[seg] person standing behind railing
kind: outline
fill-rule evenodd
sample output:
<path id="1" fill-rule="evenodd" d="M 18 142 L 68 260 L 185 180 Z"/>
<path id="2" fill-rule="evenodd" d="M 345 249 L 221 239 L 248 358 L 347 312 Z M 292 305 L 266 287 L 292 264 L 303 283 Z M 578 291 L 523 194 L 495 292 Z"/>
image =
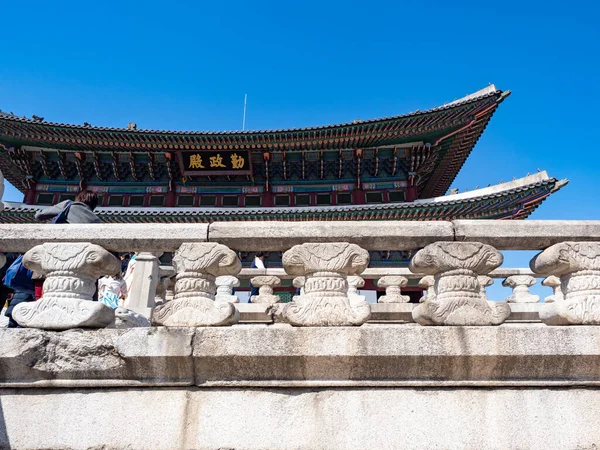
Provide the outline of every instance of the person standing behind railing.
<path id="1" fill-rule="evenodd" d="M 94 212 L 98 202 L 98 198 L 96 193 L 84 190 L 78 194 L 73 202 L 69 200 L 59 203 L 53 206 L 42 209 L 35 214 L 35 218 L 42 221 L 52 219 L 58 216 L 68 208 L 64 223 L 74 224 L 97 223 L 102 222 Z"/>

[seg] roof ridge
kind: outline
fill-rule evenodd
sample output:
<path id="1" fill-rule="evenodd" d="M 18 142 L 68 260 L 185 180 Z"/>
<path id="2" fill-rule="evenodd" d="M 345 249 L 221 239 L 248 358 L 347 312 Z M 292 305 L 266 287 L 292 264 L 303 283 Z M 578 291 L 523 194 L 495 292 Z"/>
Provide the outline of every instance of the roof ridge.
<path id="1" fill-rule="evenodd" d="M 501 96 L 504 92 L 496 89 L 494 84 L 454 101 L 422 111 L 419 110 L 405 114 L 374 119 L 360 120 L 317 126 L 298 127 L 294 128 L 282 129 L 236 131 L 202 131 L 133 129 L 113 127 L 91 126 L 53 122 L 45 122 L 15 115 L 0 111 L 0 119 L 29 123 L 38 125 L 51 126 L 98 131 L 118 132 L 136 134 L 161 134 L 212 135 L 233 135 L 231 134 L 244 135 L 278 133 L 296 132 L 356 126 L 406 118 L 419 116 L 449 109 L 478 101 L 485 98 L 495 96 Z"/>

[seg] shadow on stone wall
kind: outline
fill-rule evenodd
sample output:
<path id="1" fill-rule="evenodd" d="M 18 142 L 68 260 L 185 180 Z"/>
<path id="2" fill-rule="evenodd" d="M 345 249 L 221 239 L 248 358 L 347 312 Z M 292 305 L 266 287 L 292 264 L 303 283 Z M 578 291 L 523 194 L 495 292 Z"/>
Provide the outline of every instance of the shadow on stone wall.
<path id="1" fill-rule="evenodd" d="M 5 449 L 11 449 L 10 444 L 7 432 L 2 403 L 2 401 L 0 398 L 0 449 L 4 450 Z"/>

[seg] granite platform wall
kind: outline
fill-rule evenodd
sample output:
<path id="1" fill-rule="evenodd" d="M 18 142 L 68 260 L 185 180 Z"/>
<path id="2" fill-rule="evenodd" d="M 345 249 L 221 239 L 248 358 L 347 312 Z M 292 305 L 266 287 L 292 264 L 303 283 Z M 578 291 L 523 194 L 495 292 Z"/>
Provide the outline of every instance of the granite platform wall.
<path id="1" fill-rule="evenodd" d="M 399 449 L 467 448 L 478 449 L 594 449 L 600 445 L 600 326 L 551 327 L 540 324 L 507 324 L 497 327 L 422 327 L 414 324 L 392 325 L 369 324 L 358 327 L 293 328 L 287 325 L 241 325 L 223 328 L 142 328 L 123 330 L 48 332 L 37 330 L 0 330 L 0 448 L 29 449 L 45 448 L 56 449 Z"/>

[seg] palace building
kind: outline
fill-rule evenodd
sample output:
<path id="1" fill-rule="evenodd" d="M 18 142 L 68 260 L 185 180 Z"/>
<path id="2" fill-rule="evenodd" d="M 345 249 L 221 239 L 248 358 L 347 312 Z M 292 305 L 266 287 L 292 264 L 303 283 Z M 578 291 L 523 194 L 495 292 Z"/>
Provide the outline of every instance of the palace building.
<path id="1" fill-rule="evenodd" d="M 101 200 L 99 214 L 104 222 L 200 222 L 257 220 L 407 220 L 498 219 L 524 219 L 548 196 L 566 183 L 550 177 L 543 172 L 511 182 L 459 194 L 445 195 L 496 110 L 510 93 L 498 90 L 492 85 L 473 94 L 436 108 L 383 119 L 359 120 L 346 124 L 282 130 L 235 132 L 187 132 L 140 130 L 133 123 L 123 129 L 54 123 L 35 116 L 29 119 L 0 111 L 0 167 L 8 180 L 24 193 L 24 204 L 9 204 L 0 217 L 3 223 L 31 223 L 36 208 L 72 198 L 83 188 L 97 192 Z"/>
<path id="2" fill-rule="evenodd" d="M 0 111 L 0 167 L 6 178 L 24 194 L 23 203 L 8 203 L 0 216 L 1 223 L 31 223 L 36 209 L 72 198 L 83 188 L 96 192 L 100 199 L 99 217 L 108 223 L 151 222 L 167 223 L 262 220 L 441 220 L 464 219 L 524 219 L 549 195 L 568 182 L 550 177 L 544 172 L 496 185 L 461 193 L 447 191 L 498 107 L 510 95 L 492 85 L 475 93 L 433 109 L 380 119 L 358 120 L 345 124 L 281 130 L 233 132 L 190 132 L 139 130 L 133 122 L 126 128 L 107 128 L 88 124 L 74 125 L 49 122 L 40 117 L 27 118 Z"/>

